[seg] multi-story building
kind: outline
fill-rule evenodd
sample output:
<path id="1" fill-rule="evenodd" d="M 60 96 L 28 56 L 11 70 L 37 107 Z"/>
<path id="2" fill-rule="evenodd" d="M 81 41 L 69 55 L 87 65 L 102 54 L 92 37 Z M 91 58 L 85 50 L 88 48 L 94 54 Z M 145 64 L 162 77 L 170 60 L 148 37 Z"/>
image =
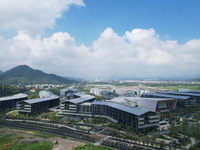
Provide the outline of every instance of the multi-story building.
<path id="1" fill-rule="evenodd" d="M 181 108 L 195 106 L 196 102 L 196 100 L 188 96 L 184 96 L 172 95 L 165 94 L 155 93 L 144 93 L 140 96 L 142 97 L 151 98 L 170 98 L 177 99 L 177 106 L 179 106 Z"/>
<path id="2" fill-rule="evenodd" d="M 124 105 L 135 107 L 136 107 L 148 110 L 155 112 L 169 112 L 175 110 L 177 101 L 175 98 L 150 98 L 134 97 L 118 97 L 113 99 L 110 101 Z"/>
<path id="3" fill-rule="evenodd" d="M 159 123 L 160 113 L 136 107 L 132 107 L 109 101 L 94 101 L 92 104 L 92 114 L 96 115 L 100 115 L 103 117 L 105 116 L 110 118 L 110 120 L 113 120 L 118 123 L 122 123 L 124 127 L 126 127 L 130 126 L 134 132 L 138 132 L 140 130 L 146 130 L 146 131 L 155 129 L 156 130 Z"/>
<path id="4" fill-rule="evenodd" d="M 191 93 L 200 94 L 200 91 L 196 90 L 183 89 L 178 89 L 178 92 Z"/>
<path id="5" fill-rule="evenodd" d="M 122 95 L 136 95 L 137 94 L 137 90 L 133 89 L 129 89 L 119 88 L 115 88 L 117 89 L 113 89 L 115 90 L 117 94 Z"/>
<path id="6" fill-rule="evenodd" d="M 150 98 L 126 97 L 120 97 L 105 101 L 97 101 L 94 96 L 92 96 L 80 93 L 72 93 L 73 97 L 72 99 L 63 101 L 61 103 L 59 112 L 65 115 L 78 116 L 91 116 L 95 115 L 97 117 L 101 116 L 112 121 L 112 122 L 121 123 L 125 127 L 131 126 L 129 127 L 131 127 L 133 131 L 137 132 L 140 130 L 151 130 L 156 129 L 159 124 L 159 122 L 160 112 L 173 110 L 176 106 L 176 100 L 172 98 Z"/>
<path id="7" fill-rule="evenodd" d="M 18 102 L 17 101 L 16 108 L 20 114 L 31 115 L 39 114 L 43 112 L 47 112 L 49 109 L 54 107 L 59 106 L 59 97 L 50 92 L 46 91 L 42 91 L 39 93 L 40 97 L 41 98 L 36 99 L 24 100 Z"/>
<path id="8" fill-rule="evenodd" d="M 88 110 L 92 110 L 88 107 L 90 107 L 90 103 L 94 101 L 96 97 L 80 93 L 73 93 L 73 98 L 69 100 L 65 100 L 61 102 L 60 106 L 60 110 L 62 113 L 63 114 L 80 113 L 90 113 L 92 112 Z"/>
<path id="9" fill-rule="evenodd" d="M 188 96 L 194 99 L 194 106 L 195 104 L 197 103 L 195 102 L 200 103 L 200 94 L 196 93 L 181 92 L 167 91 L 162 91 L 162 93 L 170 95 L 175 95 L 184 96 Z"/>
<path id="10" fill-rule="evenodd" d="M 90 88 L 90 93 L 94 94 L 98 96 L 102 96 L 106 98 L 104 99 L 111 99 L 116 95 L 116 91 L 114 90 L 100 89 L 92 88 L 91 90 Z"/>
<path id="11" fill-rule="evenodd" d="M 16 108 L 16 103 L 23 100 L 27 100 L 28 95 L 26 94 L 19 93 L 21 94 L 12 95 L 14 96 L 5 97 L 1 97 L 0 100 L 0 112 L 6 112 Z"/>
<path id="12" fill-rule="evenodd" d="M 61 89 L 60 91 L 60 95 L 61 99 L 65 100 L 68 99 L 68 100 L 74 98 L 74 93 L 79 93 L 79 90 L 78 89 L 70 88 L 64 88 L 66 89 Z"/>

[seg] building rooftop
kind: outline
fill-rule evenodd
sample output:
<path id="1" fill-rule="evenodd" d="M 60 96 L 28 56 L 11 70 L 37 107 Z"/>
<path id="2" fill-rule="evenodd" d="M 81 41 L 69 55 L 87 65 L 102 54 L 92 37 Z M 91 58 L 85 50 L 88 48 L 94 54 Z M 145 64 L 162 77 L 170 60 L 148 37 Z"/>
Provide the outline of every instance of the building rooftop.
<path id="1" fill-rule="evenodd" d="M 79 93 L 73 93 L 73 95 L 80 97 L 86 97 L 91 96 L 83 93 L 77 92 Z M 94 96 L 93 95 L 93 97 L 94 97 Z"/>
<path id="2" fill-rule="evenodd" d="M 192 96 L 199 96 L 200 98 L 200 94 L 196 93 L 191 93 L 181 92 L 167 91 L 161 91 L 165 94 L 173 94 L 177 95 L 181 94 L 179 95 Z"/>
<path id="3" fill-rule="evenodd" d="M 20 93 L 12 96 L 4 97 L 0 97 L 0 101 L 12 100 L 18 98 L 27 98 L 28 96 L 29 95 L 25 94 Z"/>
<path id="4" fill-rule="evenodd" d="M 186 100 L 190 98 L 189 96 L 185 96 L 171 95 L 166 94 L 152 93 L 142 93 L 142 95 L 149 95 L 161 97 L 171 98 L 180 99 Z"/>
<path id="5" fill-rule="evenodd" d="M 65 100 L 75 104 L 81 103 L 91 100 L 95 98 L 94 96 L 87 95 L 86 97 L 84 94 L 84 97 L 77 98 L 69 100 Z"/>
<path id="6" fill-rule="evenodd" d="M 75 92 L 79 92 L 79 90 L 78 89 L 70 88 L 67 88 L 59 90 L 63 92 L 68 91 Z"/>
<path id="7" fill-rule="evenodd" d="M 103 105 L 118 109 L 132 114 L 137 115 L 139 116 L 148 112 L 150 111 L 148 110 L 139 108 L 133 107 L 128 106 L 113 102 L 109 101 L 95 101 L 91 104 L 102 105 Z"/>
<path id="8" fill-rule="evenodd" d="M 134 97 L 119 97 L 109 100 L 116 103 L 118 103 L 129 106 L 134 107 L 136 107 L 149 110 L 152 111 L 156 111 L 157 104 L 158 102 L 169 101 L 176 101 L 176 99 L 174 98 L 150 98 Z"/>
<path id="9" fill-rule="evenodd" d="M 38 103 L 42 102 L 52 100 L 59 98 L 58 96 L 51 96 L 53 97 L 40 98 L 36 99 L 24 100 L 22 101 L 27 103 L 30 104 Z"/>
<path id="10" fill-rule="evenodd" d="M 89 106 L 93 103 L 88 102 L 84 102 L 86 103 L 82 103 L 81 105 L 87 105 Z"/>
<path id="11" fill-rule="evenodd" d="M 191 93 L 200 93 L 200 91 L 196 90 L 183 89 L 178 89 L 178 92 L 182 92 Z"/>

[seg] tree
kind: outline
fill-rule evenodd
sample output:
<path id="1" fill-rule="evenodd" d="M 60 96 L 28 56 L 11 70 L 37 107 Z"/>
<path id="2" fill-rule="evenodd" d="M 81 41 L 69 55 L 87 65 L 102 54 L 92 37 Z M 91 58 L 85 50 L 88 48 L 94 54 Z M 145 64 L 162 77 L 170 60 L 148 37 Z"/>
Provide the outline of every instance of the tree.
<path id="1" fill-rule="evenodd" d="M 129 134 L 132 130 L 132 127 L 130 126 L 129 125 L 126 129 L 126 130 Z"/>
<path id="2" fill-rule="evenodd" d="M 161 141 L 160 144 L 160 148 L 163 149 L 164 147 L 164 141 Z"/>

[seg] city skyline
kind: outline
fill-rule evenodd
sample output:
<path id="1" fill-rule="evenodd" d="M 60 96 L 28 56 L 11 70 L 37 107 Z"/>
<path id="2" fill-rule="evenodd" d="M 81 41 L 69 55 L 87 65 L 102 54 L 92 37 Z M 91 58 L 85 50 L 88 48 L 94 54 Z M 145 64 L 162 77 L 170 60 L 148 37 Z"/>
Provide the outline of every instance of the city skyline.
<path id="1" fill-rule="evenodd" d="M 20 0 L 14 4 L 12 1 L 0 2 L 0 10 L 1 14 L 0 21 L 0 70 L 5 71 L 10 69 L 16 66 L 25 64 L 35 69 L 39 69 L 49 73 L 54 73 L 61 76 L 88 77 L 105 76 L 103 77 L 116 76 L 171 76 L 194 75 L 199 74 L 200 66 L 200 11 L 198 7 L 200 2 L 196 0 L 190 2 L 186 0 L 168 1 L 141 1 L 129 0 L 125 2 L 120 0 L 100 1 L 81 0 L 37 1 L 28 1 Z"/>

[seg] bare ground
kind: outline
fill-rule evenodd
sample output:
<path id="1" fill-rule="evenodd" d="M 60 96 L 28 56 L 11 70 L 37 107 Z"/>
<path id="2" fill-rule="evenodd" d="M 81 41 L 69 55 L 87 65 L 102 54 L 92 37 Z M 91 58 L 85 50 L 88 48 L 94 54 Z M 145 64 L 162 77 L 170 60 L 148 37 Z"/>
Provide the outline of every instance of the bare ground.
<path id="1" fill-rule="evenodd" d="M 75 147 L 80 146 L 80 145 L 84 145 L 85 143 L 69 139 L 65 139 L 58 137 L 54 137 L 56 138 L 49 138 L 49 142 L 50 140 L 54 145 L 53 150 L 72 150 L 74 146 Z M 57 140 L 58 142 L 58 144 L 54 144 L 56 143 Z"/>
<path id="2" fill-rule="evenodd" d="M 73 150 L 73 148 L 78 146 L 83 145 L 86 143 L 82 142 L 71 139 L 58 137 L 44 138 L 36 136 L 35 137 L 35 133 L 32 131 L 26 131 L 15 129 L 8 128 L 4 127 L 5 128 L 0 128 L 0 134 L 15 134 L 21 137 L 24 137 L 22 138 L 21 138 L 19 142 L 23 142 L 38 141 L 42 141 L 44 140 L 49 141 L 54 145 L 52 150 Z M 57 144 L 56 142 L 57 140 Z"/>

